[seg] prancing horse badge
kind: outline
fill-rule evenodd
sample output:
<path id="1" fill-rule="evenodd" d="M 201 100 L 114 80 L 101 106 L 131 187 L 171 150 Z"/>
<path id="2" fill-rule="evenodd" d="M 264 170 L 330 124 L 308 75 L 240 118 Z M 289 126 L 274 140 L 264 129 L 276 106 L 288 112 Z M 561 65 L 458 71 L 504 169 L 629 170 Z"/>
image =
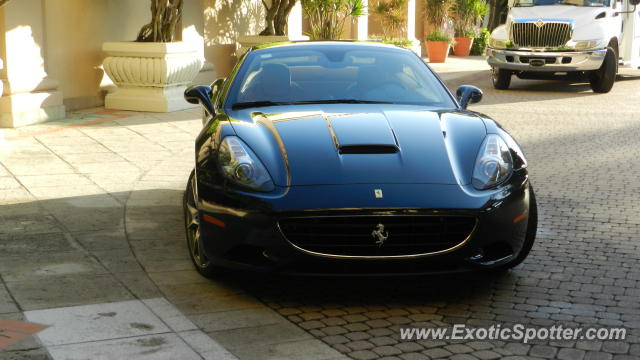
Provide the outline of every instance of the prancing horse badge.
<path id="1" fill-rule="evenodd" d="M 383 198 L 383 193 L 381 189 L 375 189 L 374 192 L 375 198 L 379 199 Z"/>

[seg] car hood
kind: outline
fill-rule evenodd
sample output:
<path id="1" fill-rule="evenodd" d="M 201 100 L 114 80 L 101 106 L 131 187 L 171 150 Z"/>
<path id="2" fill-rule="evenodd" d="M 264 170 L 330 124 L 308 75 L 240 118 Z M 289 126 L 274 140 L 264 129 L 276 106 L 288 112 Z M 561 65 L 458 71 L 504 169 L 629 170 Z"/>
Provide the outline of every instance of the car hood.
<path id="1" fill-rule="evenodd" d="M 466 112 L 426 110 L 422 107 L 399 105 L 339 105 L 321 106 L 312 105 L 272 107 L 235 111 L 229 114 L 233 128 L 239 137 L 251 147 L 267 168 L 277 186 L 292 186 L 346 184 L 469 184 L 478 150 L 486 135 L 484 123 L 479 116 Z"/>

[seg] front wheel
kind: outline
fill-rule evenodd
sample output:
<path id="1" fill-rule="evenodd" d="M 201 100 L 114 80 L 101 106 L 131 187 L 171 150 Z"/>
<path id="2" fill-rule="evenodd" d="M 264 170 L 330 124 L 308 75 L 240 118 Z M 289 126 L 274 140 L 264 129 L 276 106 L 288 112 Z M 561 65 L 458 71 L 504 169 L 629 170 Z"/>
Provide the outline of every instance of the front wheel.
<path id="1" fill-rule="evenodd" d="M 604 61 L 600 69 L 591 72 L 589 79 L 592 90 L 596 93 L 606 93 L 610 92 L 615 82 L 617 70 L 617 60 L 615 52 L 612 48 L 608 48 Z"/>
<path id="2" fill-rule="evenodd" d="M 195 169 L 190 175 L 183 199 L 184 217 L 185 221 L 186 239 L 190 257 L 197 271 L 202 275 L 208 278 L 212 278 L 220 272 L 218 268 L 213 265 L 203 252 L 202 248 L 200 226 L 200 216 L 197 207 L 195 187 Z"/>
<path id="3" fill-rule="evenodd" d="M 492 80 L 494 88 L 500 90 L 506 90 L 510 87 L 512 75 L 511 71 L 498 68 L 494 67 L 492 70 Z"/>

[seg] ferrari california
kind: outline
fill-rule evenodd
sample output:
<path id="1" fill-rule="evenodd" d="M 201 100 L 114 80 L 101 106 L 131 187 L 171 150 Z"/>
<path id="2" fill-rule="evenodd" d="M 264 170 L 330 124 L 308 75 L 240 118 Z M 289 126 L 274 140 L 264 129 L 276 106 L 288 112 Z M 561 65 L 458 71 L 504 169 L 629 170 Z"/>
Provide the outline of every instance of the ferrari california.
<path id="1" fill-rule="evenodd" d="M 195 142 L 195 165 L 183 198 L 188 249 L 196 269 L 205 277 L 215 276 L 222 268 L 291 274 L 356 275 L 411 274 L 510 269 L 525 260 L 534 243 L 537 225 L 537 207 L 522 148 L 499 124 L 484 115 L 466 109 L 468 105 L 480 101 L 484 94 L 474 86 L 461 86 L 454 96 L 424 61 L 410 50 L 371 42 L 293 42 L 256 46 L 244 54 L 226 79 L 219 79 L 210 86 L 193 86 L 184 91 L 187 102 L 202 104 L 204 125 Z"/>

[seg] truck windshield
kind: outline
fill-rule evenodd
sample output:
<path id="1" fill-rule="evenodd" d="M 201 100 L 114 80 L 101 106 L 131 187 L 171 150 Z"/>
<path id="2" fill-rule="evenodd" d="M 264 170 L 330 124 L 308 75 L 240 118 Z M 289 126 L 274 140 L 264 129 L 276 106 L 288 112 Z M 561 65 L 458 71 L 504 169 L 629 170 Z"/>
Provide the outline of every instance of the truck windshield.
<path id="1" fill-rule="evenodd" d="M 536 6 L 566 5 L 570 6 L 593 7 L 597 7 L 608 6 L 610 0 L 517 0 L 515 6 L 521 7 Z"/>

